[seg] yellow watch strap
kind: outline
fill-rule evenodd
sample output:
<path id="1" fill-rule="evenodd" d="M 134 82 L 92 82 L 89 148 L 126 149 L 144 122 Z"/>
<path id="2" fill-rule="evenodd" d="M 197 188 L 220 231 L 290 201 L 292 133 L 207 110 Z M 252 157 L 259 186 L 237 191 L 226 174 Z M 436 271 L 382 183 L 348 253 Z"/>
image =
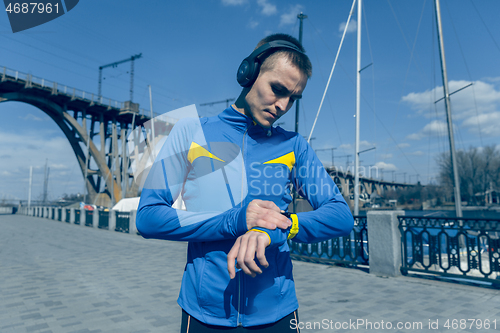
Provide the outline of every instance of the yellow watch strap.
<path id="1" fill-rule="evenodd" d="M 295 237 L 299 231 L 299 225 L 298 218 L 296 214 L 290 214 L 290 218 L 292 219 L 292 225 L 288 236 L 287 239 L 291 239 Z"/>

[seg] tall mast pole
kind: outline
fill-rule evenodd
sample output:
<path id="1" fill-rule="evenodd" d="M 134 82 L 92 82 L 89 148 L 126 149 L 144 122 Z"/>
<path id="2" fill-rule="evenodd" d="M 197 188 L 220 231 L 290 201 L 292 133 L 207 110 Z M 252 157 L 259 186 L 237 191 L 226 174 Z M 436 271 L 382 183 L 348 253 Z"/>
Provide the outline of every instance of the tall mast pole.
<path id="1" fill-rule="evenodd" d="M 301 11 L 301 13 L 297 15 L 297 17 L 300 21 L 299 28 L 299 41 L 300 45 L 302 45 L 303 25 L 303 19 L 307 18 L 307 15 L 304 15 Z M 299 131 L 299 100 L 294 101 L 296 105 L 295 122 L 295 132 L 298 133 Z M 295 190 L 294 189 L 293 201 L 292 206 L 293 204 L 293 212 L 296 213 L 296 198 L 298 194 L 299 193 Z"/>
<path id="2" fill-rule="evenodd" d="M 32 172 L 33 168 L 34 167 L 30 166 L 29 181 L 28 198 L 28 211 L 31 207 L 31 201 L 32 183 Z"/>
<path id="3" fill-rule="evenodd" d="M 450 101 L 450 96 L 448 86 L 448 82 L 446 65 L 441 17 L 440 4 L 439 0 L 435 0 L 435 5 L 438 34 L 438 39 L 442 72 L 444 95 L 444 101 L 446 110 L 448 130 L 450 148 L 451 162 L 453 170 L 454 180 L 455 208 L 457 217 L 462 217 L 460 184 L 457 167 L 456 159 L 454 138 L 452 120 Z"/>
<path id="4" fill-rule="evenodd" d="M 303 25 L 303 19 L 307 18 L 307 15 L 304 15 L 301 11 L 301 13 L 297 15 L 297 17 L 300 21 L 299 28 L 299 42 L 302 46 Z M 298 133 L 299 129 L 299 100 L 296 100 L 295 102 L 296 106 L 295 121 L 295 132 Z"/>
<path id="5" fill-rule="evenodd" d="M 359 167 L 359 151 L 360 129 L 360 88 L 361 60 L 361 28 L 362 0 L 358 0 L 357 27 L 357 62 L 356 85 L 356 112 L 355 147 L 355 165 L 354 172 L 355 176 L 354 193 L 354 216 L 359 215 L 359 175 L 358 171 Z"/>
<path id="6" fill-rule="evenodd" d="M 134 61 L 135 59 L 133 55 L 131 58 L 131 62 L 130 79 L 131 79 L 130 86 L 130 102 L 134 101 L 133 100 L 133 92 L 134 84 L 133 86 L 134 78 Z"/>
<path id="7" fill-rule="evenodd" d="M 151 126 L 152 130 L 151 135 L 152 133 L 151 144 L 151 152 L 153 157 L 153 161 L 154 161 L 156 157 L 155 154 L 155 142 L 154 144 L 155 136 L 154 118 L 153 107 L 152 96 L 151 85 L 149 85 L 149 92 L 150 102 L 151 122 Z"/>

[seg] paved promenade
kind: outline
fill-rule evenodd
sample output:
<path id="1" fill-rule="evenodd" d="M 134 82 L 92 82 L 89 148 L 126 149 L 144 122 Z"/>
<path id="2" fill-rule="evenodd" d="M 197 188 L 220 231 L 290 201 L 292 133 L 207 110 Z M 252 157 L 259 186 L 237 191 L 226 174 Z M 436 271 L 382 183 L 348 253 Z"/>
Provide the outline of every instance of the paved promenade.
<path id="1" fill-rule="evenodd" d="M 180 327 L 180 309 L 176 302 L 185 261 L 186 244 L 182 243 L 143 239 L 139 236 L 84 227 L 41 218 L 16 215 L 0 215 L 0 332 L 107 333 L 178 332 Z M 294 272 L 300 306 L 299 311 L 303 332 L 500 332 L 500 290 L 496 290 L 407 277 L 387 278 L 374 276 L 358 270 L 300 262 L 294 262 Z M 489 328 L 479 328 L 479 321 L 474 319 L 489 320 Z M 448 318 L 450 328 L 444 327 Z M 466 319 L 462 323 L 452 320 Z"/>

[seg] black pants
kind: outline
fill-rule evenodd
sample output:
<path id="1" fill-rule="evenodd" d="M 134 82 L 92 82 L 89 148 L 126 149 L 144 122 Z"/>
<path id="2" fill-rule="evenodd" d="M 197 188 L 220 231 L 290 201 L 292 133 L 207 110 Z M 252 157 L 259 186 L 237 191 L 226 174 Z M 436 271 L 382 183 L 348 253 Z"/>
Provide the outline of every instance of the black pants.
<path id="1" fill-rule="evenodd" d="M 210 325 L 201 322 L 196 319 L 183 310 L 182 311 L 182 316 L 181 333 L 201 333 L 234 332 L 232 333 L 248 332 L 279 333 L 300 333 L 299 329 L 294 327 L 298 325 L 291 325 L 291 320 L 295 318 L 295 323 L 299 324 L 298 312 L 295 311 L 278 321 L 274 323 L 263 325 L 247 327 L 230 327 Z"/>

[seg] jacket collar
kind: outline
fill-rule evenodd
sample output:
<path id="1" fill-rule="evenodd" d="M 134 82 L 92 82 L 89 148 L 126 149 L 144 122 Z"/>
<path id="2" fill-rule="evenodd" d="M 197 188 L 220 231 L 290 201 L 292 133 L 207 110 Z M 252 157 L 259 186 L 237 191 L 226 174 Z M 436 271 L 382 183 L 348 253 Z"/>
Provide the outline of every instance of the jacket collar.
<path id="1" fill-rule="evenodd" d="M 253 120 L 253 119 L 242 113 L 238 111 L 232 106 L 231 106 L 218 115 L 221 120 L 229 124 L 234 128 L 242 132 L 249 130 L 249 134 L 254 133 L 258 135 L 265 135 L 269 137 L 270 135 L 274 134 L 275 130 L 272 126 L 270 129 L 265 129 L 257 125 Z"/>
<path id="2" fill-rule="evenodd" d="M 253 126 L 254 124 L 253 120 L 249 117 L 244 114 L 239 112 L 231 106 L 226 109 L 221 113 L 218 116 L 221 120 L 229 124 L 233 127 L 239 130 L 244 131 L 248 128 Z"/>

